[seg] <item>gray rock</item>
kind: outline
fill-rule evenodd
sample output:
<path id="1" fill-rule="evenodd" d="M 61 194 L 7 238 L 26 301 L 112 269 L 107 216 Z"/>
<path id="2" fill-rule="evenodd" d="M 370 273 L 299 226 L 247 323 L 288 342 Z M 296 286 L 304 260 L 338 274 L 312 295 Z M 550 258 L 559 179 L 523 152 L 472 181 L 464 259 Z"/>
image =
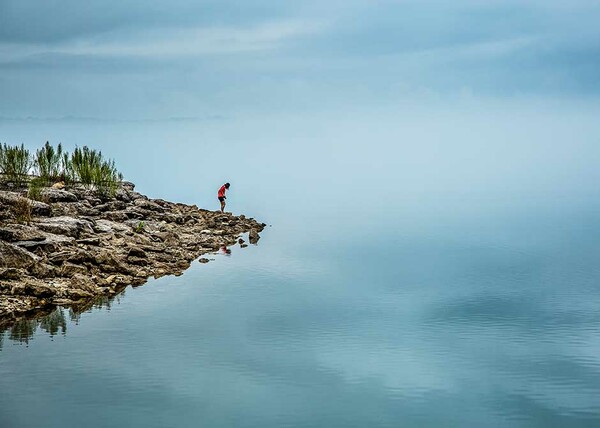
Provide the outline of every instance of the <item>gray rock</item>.
<path id="1" fill-rule="evenodd" d="M 85 262 L 95 261 L 95 258 L 89 253 L 82 249 L 78 248 L 72 248 L 64 250 L 52 253 L 53 254 L 48 255 L 47 260 L 51 263 L 56 265 L 60 265 L 67 261 L 78 264 Z"/>
<path id="2" fill-rule="evenodd" d="M 66 277 L 70 278 L 77 274 L 82 275 L 87 275 L 88 271 L 86 267 L 81 265 L 76 264 L 67 262 L 65 262 L 60 269 L 60 275 Z"/>
<path id="3" fill-rule="evenodd" d="M 134 205 L 140 208 L 156 212 L 162 212 L 166 209 L 160 205 L 155 202 L 141 198 L 134 201 Z"/>
<path id="4" fill-rule="evenodd" d="M 90 245 L 96 246 L 100 245 L 100 238 L 96 237 L 91 237 L 93 238 L 86 238 L 77 240 L 77 244 Z"/>
<path id="5" fill-rule="evenodd" d="M 78 238 L 83 234 L 92 234 L 94 231 L 89 221 L 71 217 L 63 216 L 58 217 L 52 217 L 39 222 L 34 222 L 35 226 L 44 231 L 60 235 L 64 235 L 76 238 Z"/>
<path id="6" fill-rule="evenodd" d="M 85 294 L 76 293 L 76 294 L 71 291 L 71 295 L 75 294 L 77 296 L 84 297 L 93 296 L 101 292 L 100 288 L 86 275 L 76 273 L 72 276 L 71 281 L 71 285 L 73 289 L 84 292 Z"/>
<path id="7" fill-rule="evenodd" d="M 27 268 L 41 259 L 38 256 L 26 250 L 12 244 L 0 241 L 0 267 L 15 268 Z"/>
<path id="8" fill-rule="evenodd" d="M 251 229 L 249 233 L 249 242 L 252 244 L 256 244 L 260 238 L 260 237 L 256 229 Z"/>
<path id="9" fill-rule="evenodd" d="M 63 190 L 59 189 L 49 188 L 43 188 L 40 193 L 42 197 L 49 202 L 53 203 L 54 202 L 76 202 L 78 199 L 76 195 L 68 191 Z"/>
<path id="10" fill-rule="evenodd" d="M 24 225 L 18 224 L 10 224 L 0 228 L 0 239 L 11 242 L 18 241 L 41 241 L 45 239 L 45 235 L 37 229 L 31 226 Z"/>
<path id="11" fill-rule="evenodd" d="M 107 219 L 116 222 L 121 222 L 121 223 L 129 219 L 129 218 L 126 213 L 125 213 L 121 211 L 110 211 L 102 214 L 102 218 Z"/>
<path id="12" fill-rule="evenodd" d="M 47 216 L 51 214 L 51 209 L 49 205 L 44 203 L 26 198 L 18 193 L 5 191 L 0 191 L 0 203 L 8 206 L 12 206 L 18 203 L 21 199 L 25 198 L 29 203 L 31 207 L 31 211 L 33 215 L 43 216 Z"/>
<path id="13" fill-rule="evenodd" d="M 133 247 L 129 249 L 127 256 L 128 258 L 133 257 L 143 258 L 147 258 L 147 254 L 142 250 L 138 248 L 134 247 Z"/>
<path id="14" fill-rule="evenodd" d="M 22 269 L 12 268 L 0 268 L 0 279 L 18 279 L 20 278 L 24 275 L 24 271 Z"/>
<path id="15" fill-rule="evenodd" d="M 32 252 L 38 249 L 41 249 L 46 252 L 56 252 L 61 248 L 65 246 L 71 246 L 75 242 L 74 238 L 59 235 L 47 234 L 45 239 L 42 241 L 20 241 L 14 242 L 14 245 L 18 246 Z"/>
<path id="16" fill-rule="evenodd" d="M 38 262 L 29 267 L 29 271 L 34 277 L 42 279 L 47 278 L 54 277 L 56 274 L 56 268 L 53 266 L 42 262 Z"/>
<path id="17" fill-rule="evenodd" d="M 120 190 L 115 198 L 103 197 L 81 187 L 68 190 L 77 200 L 60 192 L 52 192 L 51 218 L 34 218 L 30 225 L 15 224 L 15 211 L 11 209 L 10 202 L 24 202 L 18 192 L 4 192 L 0 198 L 0 316 L 8 312 L 17 313 L 50 304 L 71 304 L 100 294 L 111 295 L 128 285 L 141 285 L 151 276 L 179 275 L 189 267 L 190 261 L 197 259 L 202 263 L 209 261 L 207 257 L 197 258 L 221 247 L 237 244 L 246 247 L 246 237 L 240 239 L 240 234 L 250 232 L 250 242 L 255 243 L 261 238 L 257 234 L 265 227 L 254 220 L 158 199 L 150 199 L 134 191 L 132 186 Z M 36 211 L 50 213 L 50 205 L 41 204 Z M 141 220 L 145 224 L 142 231 L 134 233 Z M 33 207 L 36 202 L 28 201 Z"/>
<path id="18" fill-rule="evenodd" d="M 135 187 L 135 184 L 131 182 L 127 181 L 122 181 L 121 185 L 124 190 L 131 192 L 133 192 Z"/>

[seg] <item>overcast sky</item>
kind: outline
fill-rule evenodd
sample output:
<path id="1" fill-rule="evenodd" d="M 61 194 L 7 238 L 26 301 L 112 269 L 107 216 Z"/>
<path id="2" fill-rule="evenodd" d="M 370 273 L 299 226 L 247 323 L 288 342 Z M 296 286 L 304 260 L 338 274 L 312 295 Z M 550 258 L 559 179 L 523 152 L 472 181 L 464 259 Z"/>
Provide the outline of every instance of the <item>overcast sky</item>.
<path id="1" fill-rule="evenodd" d="M 263 210 L 289 197 L 294 208 L 299 193 L 315 201 L 304 206 L 355 205 L 356 195 L 369 195 L 370 201 L 397 199 L 399 208 L 408 206 L 402 199 L 416 195 L 465 194 L 503 193 L 513 198 L 516 193 L 569 194 L 585 191 L 598 193 L 600 154 L 600 2 L 593 0 L 457 0 L 301 1 L 259 0 L 220 1 L 184 0 L 159 1 L 139 0 L 0 0 L 0 141 L 25 144 L 34 149 L 46 140 L 72 146 L 85 144 L 105 150 L 125 174 L 150 195 L 209 205 L 214 203 L 214 189 L 229 180 L 237 191 L 232 210 Z"/>
<path id="2" fill-rule="evenodd" d="M 220 116 L 245 108 L 301 110 L 332 107 L 346 103 L 393 103 L 403 99 L 468 96 L 515 97 L 532 96 L 597 97 L 600 93 L 600 2 L 592 0 L 538 1 L 458 0 L 454 1 L 346 0 L 285 2 L 277 0 L 208 1 L 196 0 L 148 1 L 0 0 L 0 114 L 5 117 L 51 117 L 74 116 L 102 118 L 158 119 Z"/>

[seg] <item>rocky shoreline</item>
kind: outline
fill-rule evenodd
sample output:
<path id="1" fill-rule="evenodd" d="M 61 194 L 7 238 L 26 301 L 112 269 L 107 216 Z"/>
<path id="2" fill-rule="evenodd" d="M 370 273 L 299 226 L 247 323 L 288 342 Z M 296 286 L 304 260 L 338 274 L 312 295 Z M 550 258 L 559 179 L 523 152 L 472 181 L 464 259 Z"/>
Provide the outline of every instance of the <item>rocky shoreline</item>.
<path id="1" fill-rule="evenodd" d="M 247 245 L 240 235 L 247 233 L 250 243 L 256 243 L 265 225 L 251 218 L 201 209 L 195 206 L 149 198 L 135 191 L 132 183 L 124 182 L 113 197 L 101 197 L 94 192 L 80 187 L 64 189 L 44 188 L 38 197 L 42 202 L 26 198 L 26 192 L 0 190 L 0 320 L 16 319 L 30 313 L 59 305 L 78 305 L 102 296 L 115 295 L 129 285 L 141 285 L 152 277 L 156 278 L 167 275 L 180 275 L 200 256 L 237 243 L 243 247 Z M 202 257 L 201 262 L 209 261 Z"/>

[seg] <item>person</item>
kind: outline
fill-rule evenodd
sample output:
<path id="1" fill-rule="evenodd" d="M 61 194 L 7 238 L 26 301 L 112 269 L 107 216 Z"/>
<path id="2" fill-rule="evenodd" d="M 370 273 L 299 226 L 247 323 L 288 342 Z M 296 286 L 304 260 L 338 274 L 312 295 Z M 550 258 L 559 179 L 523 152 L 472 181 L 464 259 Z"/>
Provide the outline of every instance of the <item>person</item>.
<path id="1" fill-rule="evenodd" d="M 221 210 L 221 212 L 224 212 L 225 206 L 225 201 L 226 197 L 225 194 L 226 190 L 230 188 L 230 183 L 225 183 L 218 191 L 218 198 L 220 202 Z"/>

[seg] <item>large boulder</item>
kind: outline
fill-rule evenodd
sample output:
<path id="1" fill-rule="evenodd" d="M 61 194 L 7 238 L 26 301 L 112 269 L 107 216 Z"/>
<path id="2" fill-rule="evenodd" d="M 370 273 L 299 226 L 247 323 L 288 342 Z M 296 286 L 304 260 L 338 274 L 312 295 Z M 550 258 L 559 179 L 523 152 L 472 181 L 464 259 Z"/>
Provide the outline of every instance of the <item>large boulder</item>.
<path id="1" fill-rule="evenodd" d="M 42 198 L 52 203 L 57 202 L 75 202 L 78 200 L 77 196 L 73 193 L 64 190 L 53 188 L 43 188 L 40 193 Z"/>
<path id="2" fill-rule="evenodd" d="M 50 234 L 46 234 L 45 240 L 37 241 L 32 240 L 26 241 L 17 241 L 13 244 L 32 252 L 39 248 L 48 253 L 53 253 L 58 251 L 62 248 L 71 246 L 75 243 L 75 239 L 72 237 Z"/>
<path id="3" fill-rule="evenodd" d="M 251 229 L 249 233 L 249 242 L 252 244 L 256 244 L 260 238 L 260 237 L 256 229 Z"/>
<path id="4" fill-rule="evenodd" d="M 156 212 L 162 212 L 165 210 L 162 206 L 157 203 L 153 201 L 140 198 L 134 201 L 134 205 L 140 208 Z"/>
<path id="5" fill-rule="evenodd" d="M 0 239 L 11 242 L 18 241 L 43 241 L 45 238 L 45 234 L 37 229 L 33 227 L 27 225 L 17 224 L 11 224 L 0 227 Z"/>
<path id="6" fill-rule="evenodd" d="M 31 212 L 33 215 L 44 216 L 49 216 L 51 212 L 51 208 L 48 204 L 33 200 L 32 200 L 21 195 L 19 193 L 6 191 L 0 191 L 0 205 L 15 206 L 20 203 L 23 199 L 27 201 L 31 208 Z"/>
<path id="7" fill-rule="evenodd" d="M 72 263 L 66 262 L 60 267 L 60 272 L 61 276 L 67 277 L 71 278 L 77 274 L 80 275 L 88 275 L 88 269 L 84 266 Z"/>
<path id="8" fill-rule="evenodd" d="M 0 267 L 11 268 L 27 268 L 39 261 L 39 257 L 32 253 L 15 245 L 1 241 L 0 242 Z"/>
<path id="9" fill-rule="evenodd" d="M 35 223 L 35 226 L 44 231 L 55 234 L 70 236 L 78 239 L 82 234 L 92 234 L 94 231 L 90 222 L 86 220 L 65 216 L 59 216 L 46 219 Z"/>

